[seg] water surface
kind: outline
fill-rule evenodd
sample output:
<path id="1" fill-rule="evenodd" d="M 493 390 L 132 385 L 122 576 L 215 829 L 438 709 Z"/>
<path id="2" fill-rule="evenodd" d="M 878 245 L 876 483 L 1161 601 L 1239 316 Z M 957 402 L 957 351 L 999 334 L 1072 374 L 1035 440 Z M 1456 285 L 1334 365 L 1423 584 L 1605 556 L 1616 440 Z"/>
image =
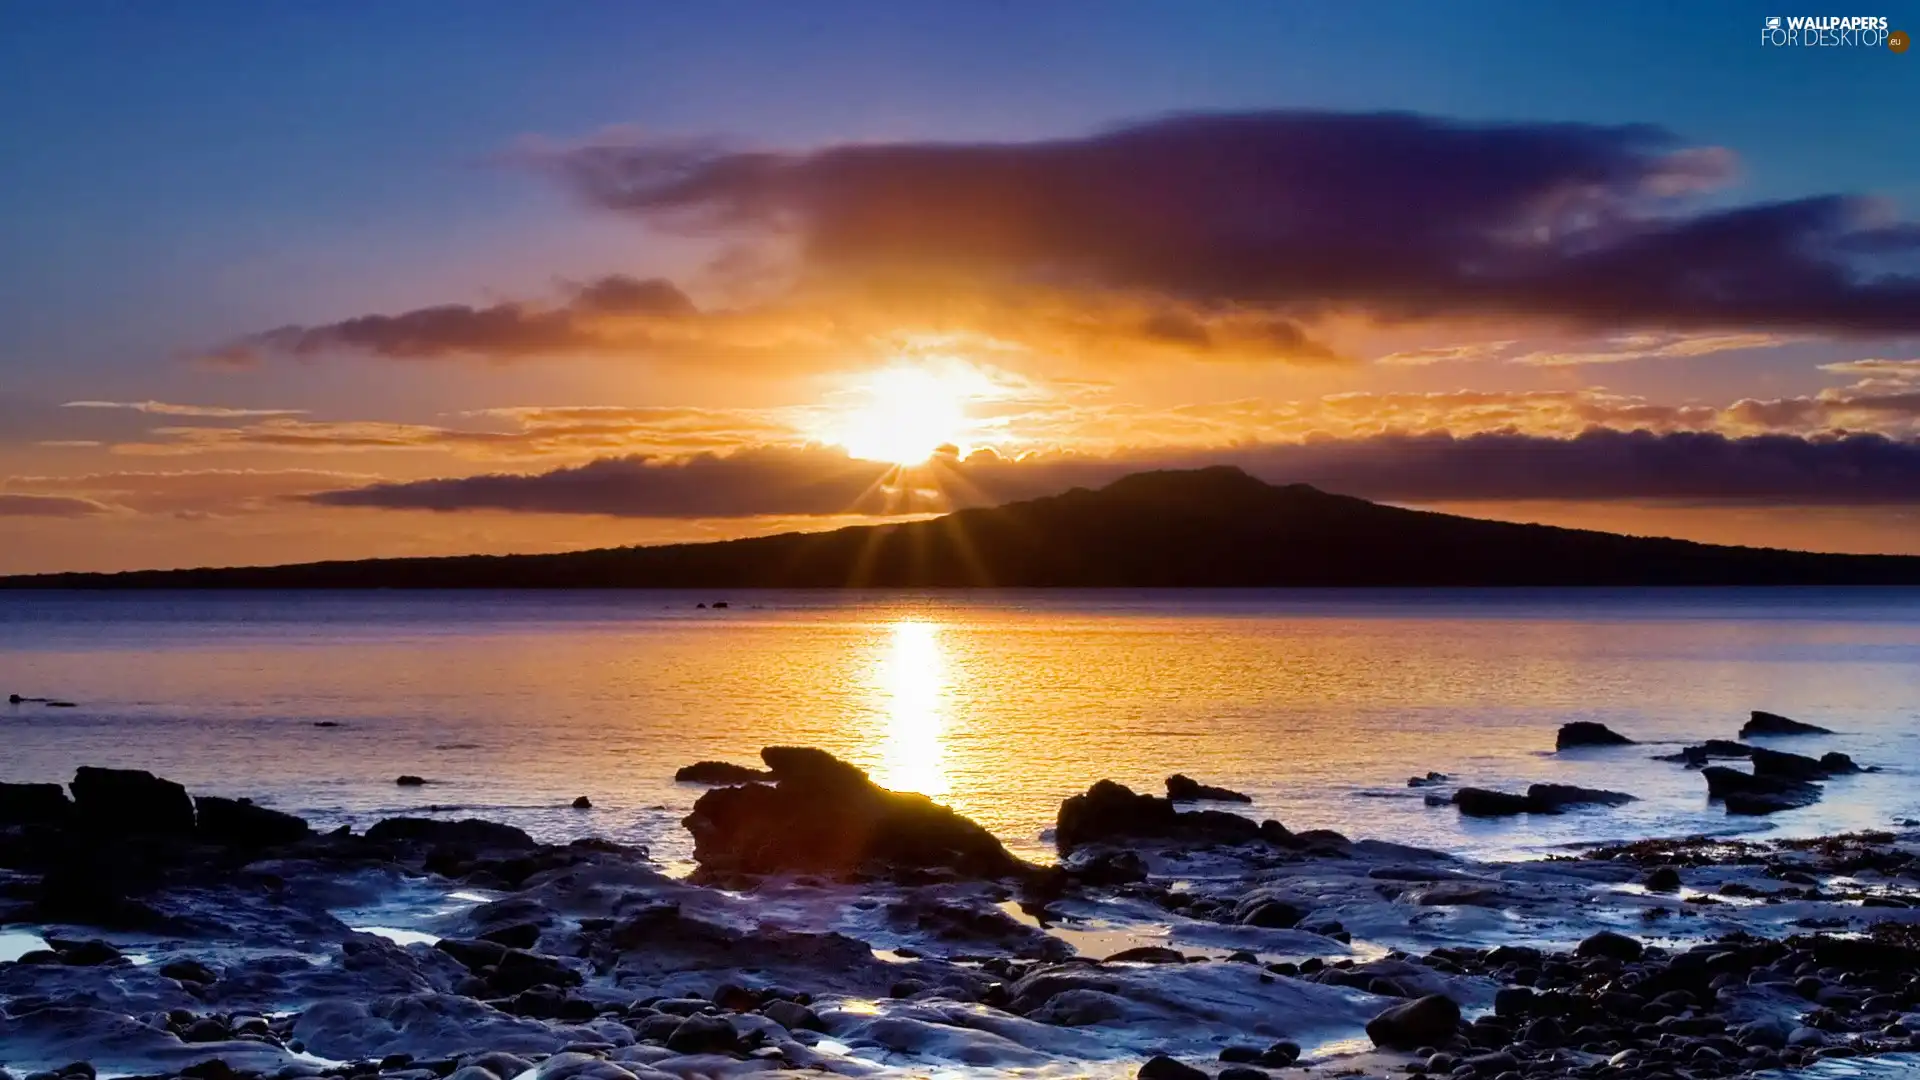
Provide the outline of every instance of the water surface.
<path id="1" fill-rule="evenodd" d="M 1254 794 L 1254 813 L 1286 822 L 1482 854 L 1539 853 L 1573 840 L 1738 829 L 1798 834 L 1883 825 L 1920 812 L 1907 764 L 1920 748 L 1920 590 L 1814 590 L 795 593 L 61 593 L 0 595 L 0 691 L 73 699 L 79 709 L 0 705 L 0 780 L 65 780 L 79 764 L 148 768 L 209 793 L 246 795 L 326 821 L 360 823 L 425 806 L 515 822 L 551 839 L 593 833 L 650 844 L 666 859 L 686 856 L 679 820 L 700 790 L 670 781 L 677 766 L 706 757 L 750 762 L 764 743 L 817 744 L 858 762 L 889 786 L 930 792 L 987 825 L 1018 850 L 1039 856 L 1059 801 L 1104 776 L 1154 791 L 1173 770 Z M 1651 743 L 1731 737 L 1753 707 L 1787 713 L 1843 732 L 1794 747 L 1844 750 L 1887 771 L 1831 783 L 1824 804 L 1763 821 L 1728 819 L 1706 803 L 1699 774 L 1647 759 L 1671 746 L 1550 754 L 1557 724 L 1589 718 Z M 1431 769 L 1488 786 L 1551 780 L 1628 790 L 1643 800 L 1624 809 L 1478 823 L 1426 805 L 1404 782 Z M 401 772 L 430 778 L 425 788 L 396 788 Z M 583 793 L 596 809 L 568 808 Z"/>

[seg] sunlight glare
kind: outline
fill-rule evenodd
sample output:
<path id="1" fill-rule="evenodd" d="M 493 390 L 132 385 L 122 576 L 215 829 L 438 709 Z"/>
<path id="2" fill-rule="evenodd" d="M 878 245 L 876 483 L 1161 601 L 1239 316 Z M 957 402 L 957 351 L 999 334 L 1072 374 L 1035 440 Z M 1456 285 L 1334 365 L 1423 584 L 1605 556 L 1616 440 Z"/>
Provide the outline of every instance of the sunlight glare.
<path id="1" fill-rule="evenodd" d="M 913 791 L 936 797 L 947 794 L 950 786 L 946 773 L 945 708 L 950 682 L 936 624 L 907 620 L 893 624 L 888 644 L 876 667 L 875 685 L 884 719 L 877 783 L 892 790 Z"/>
<path id="2" fill-rule="evenodd" d="M 904 466 L 922 465 L 944 446 L 960 447 L 972 428 L 966 405 L 978 394 L 972 384 L 979 379 L 964 371 L 902 364 L 875 371 L 858 386 L 859 401 L 834 424 L 830 440 L 843 447 L 853 457 Z"/>

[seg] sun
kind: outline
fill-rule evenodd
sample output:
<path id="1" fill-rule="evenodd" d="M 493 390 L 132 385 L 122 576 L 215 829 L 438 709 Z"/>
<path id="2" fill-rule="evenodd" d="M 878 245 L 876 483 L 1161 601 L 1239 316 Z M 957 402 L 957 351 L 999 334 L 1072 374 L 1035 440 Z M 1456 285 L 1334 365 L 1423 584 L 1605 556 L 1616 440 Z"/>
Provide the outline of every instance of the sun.
<path id="1" fill-rule="evenodd" d="M 929 367 L 897 365 L 870 374 L 854 388 L 858 399 L 836 420 L 831 438 L 853 457 L 905 466 L 922 465 L 944 446 L 961 446 L 972 426 L 967 407 L 974 394 L 965 378 Z"/>

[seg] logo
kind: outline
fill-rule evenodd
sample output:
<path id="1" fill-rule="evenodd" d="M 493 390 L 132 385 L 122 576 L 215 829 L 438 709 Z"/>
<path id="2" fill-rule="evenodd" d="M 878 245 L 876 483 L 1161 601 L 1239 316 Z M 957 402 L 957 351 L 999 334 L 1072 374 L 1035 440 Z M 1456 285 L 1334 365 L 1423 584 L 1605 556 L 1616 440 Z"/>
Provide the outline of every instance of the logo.
<path id="1" fill-rule="evenodd" d="M 1765 17 L 1761 39 L 1763 47 L 1779 48 L 1802 47 L 1871 48 L 1887 47 L 1896 52 L 1905 52 L 1908 40 L 1904 31 L 1890 31 L 1888 18 L 1881 16 L 1792 16 L 1794 17 Z"/>

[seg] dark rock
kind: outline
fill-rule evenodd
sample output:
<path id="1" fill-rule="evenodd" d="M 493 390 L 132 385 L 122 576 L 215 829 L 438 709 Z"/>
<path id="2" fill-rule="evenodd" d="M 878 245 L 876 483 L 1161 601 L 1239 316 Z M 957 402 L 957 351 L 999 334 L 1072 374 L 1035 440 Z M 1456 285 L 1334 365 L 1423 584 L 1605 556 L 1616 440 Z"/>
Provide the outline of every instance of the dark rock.
<path id="1" fill-rule="evenodd" d="M 427 781 L 421 776 L 410 774 L 403 774 L 395 779 L 396 785 L 406 787 L 424 786 Z"/>
<path id="2" fill-rule="evenodd" d="M 367 830 L 366 839 L 374 843 L 413 843 L 480 850 L 499 849 L 522 849 L 536 847 L 535 843 L 527 833 L 515 827 L 477 819 L 453 821 L 401 817 L 384 819 Z"/>
<path id="3" fill-rule="evenodd" d="M 1496 1016 L 1505 1017 L 1523 1016 L 1533 1009 L 1537 994 L 1529 987 L 1507 987 L 1496 991 L 1494 1001 L 1494 1012 Z"/>
<path id="4" fill-rule="evenodd" d="M 732 1025 L 723 1017 L 699 1014 L 684 1018 L 665 1041 L 667 1049 L 679 1053 L 693 1054 L 704 1053 L 725 1053 L 733 1051 L 738 1045 L 738 1034 Z"/>
<path id="5" fill-rule="evenodd" d="M 1218 1080 L 1270 1080 L 1269 1074 L 1261 1069 L 1244 1064 L 1234 1064 L 1222 1069 L 1218 1075 Z"/>
<path id="6" fill-rule="evenodd" d="M 762 770 L 727 762 L 707 760 L 698 762 L 681 768 L 676 772 L 674 779 L 679 782 L 713 785 L 734 785 L 772 780 L 772 773 Z"/>
<path id="7" fill-rule="evenodd" d="M 1556 739 L 1556 749 L 1566 749 L 1576 747 L 1630 745 L 1635 741 L 1613 731 L 1601 723 L 1589 721 L 1576 721 L 1564 724 L 1559 728 Z"/>
<path id="8" fill-rule="evenodd" d="M 1410 777 L 1406 783 L 1409 788 L 1427 787 L 1446 782 L 1450 777 L 1446 774 L 1435 771 L 1429 771 L 1424 776 Z"/>
<path id="9" fill-rule="evenodd" d="M 62 785 L 50 783 L 0 783 L 0 827 L 20 825 L 62 825 L 67 823 L 74 809 Z"/>
<path id="10" fill-rule="evenodd" d="M 1277 929 L 1291 929 L 1297 927 L 1307 914 L 1297 905 L 1274 899 L 1265 898 L 1245 906 L 1245 910 L 1239 913 L 1238 921 L 1243 925 Z"/>
<path id="11" fill-rule="evenodd" d="M 1509 816 L 1527 813 L 1555 813 L 1555 810 L 1538 808 L 1527 796 L 1467 786 L 1455 792 L 1451 802 L 1465 815 L 1479 817 Z"/>
<path id="12" fill-rule="evenodd" d="M 1862 771 L 1846 754 L 1833 752 L 1819 758 L 1756 747 L 1752 753 L 1753 775 L 1807 781 L 1827 779 L 1833 776 Z"/>
<path id="13" fill-rule="evenodd" d="M 158 969 L 159 975 L 184 983 L 207 985 L 216 982 L 220 976 L 216 971 L 203 962 L 189 958 L 182 958 L 164 964 Z"/>
<path id="14" fill-rule="evenodd" d="M 204 1017 L 195 1021 L 181 1033 L 182 1040 L 189 1043 L 200 1043 L 221 1042 L 227 1040 L 232 1033 L 225 1022 L 216 1017 Z"/>
<path id="15" fill-rule="evenodd" d="M 792 1001 L 776 1000 L 761 1008 L 763 1015 L 791 1031 L 809 1030 L 824 1031 L 825 1025 L 822 1020 L 812 1008 Z"/>
<path id="16" fill-rule="evenodd" d="M 1202 1070 L 1185 1064 L 1165 1055 L 1156 1055 L 1144 1063 L 1137 1072 L 1138 1080 L 1209 1080 L 1208 1075 Z"/>
<path id="17" fill-rule="evenodd" d="M 851 874 L 874 863 L 894 868 L 946 869 L 978 878 L 1022 875 L 1032 868 L 1015 857 L 987 830 L 922 794 L 889 791 L 873 784 L 862 770 L 817 748 L 767 747 L 761 753 L 776 783 L 713 788 L 701 796 L 683 822 L 695 838 L 695 858 L 705 870 L 754 874 L 797 873 Z"/>
<path id="18" fill-rule="evenodd" d="M 1830 729 L 1794 720 L 1780 715 L 1754 709 L 1750 715 L 1749 721 L 1740 729 L 1739 736 L 1743 739 L 1755 736 L 1780 736 L 1832 734 Z"/>
<path id="19" fill-rule="evenodd" d="M 123 954 L 116 948 L 105 941 L 96 939 L 77 941 L 49 938 L 48 942 L 58 954 L 62 963 L 71 966 L 83 966 L 88 967 L 112 964 L 124 960 Z"/>
<path id="20" fill-rule="evenodd" d="M 1259 1064 L 1271 1068 L 1276 1068 L 1290 1066 L 1302 1056 L 1303 1050 L 1299 1044 L 1291 1041 L 1279 1041 L 1268 1047 L 1261 1057 Z"/>
<path id="21" fill-rule="evenodd" d="M 518 949 L 508 949 L 501 954 L 494 971 L 487 979 L 498 993 L 515 994 L 539 986 L 564 987 L 580 985 L 583 981 L 581 974 L 556 958 Z"/>
<path id="22" fill-rule="evenodd" d="M 1082 794 L 1073 796 L 1063 802 L 1056 821 L 1055 843 L 1063 853 L 1088 842 L 1123 842 L 1157 839 L 1233 843 L 1251 842 L 1261 838 L 1261 826 L 1241 815 L 1215 810 L 1179 812 L 1171 800 L 1134 792 L 1112 780 L 1100 780 Z"/>
<path id="23" fill-rule="evenodd" d="M 1113 954 L 1104 958 L 1103 963 L 1143 963 L 1154 964 L 1183 963 L 1186 959 L 1185 955 L 1177 950 L 1162 946 L 1136 946 Z"/>
<path id="24" fill-rule="evenodd" d="M 194 807 L 183 786 L 142 770 L 108 769 L 80 766 L 70 784 L 77 818 L 81 826 L 106 835 L 187 835 L 194 830 Z"/>
<path id="25" fill-rule="evenodd" d="M 194 800 L 197 817 L 197 833 L 203 839 L 213 843 L 239 847 L 267 847 L 298 842 L 307 838 L 311 832 L 308 823 L 299 817 L 255 805 L 248 801 L 201 795 Z"/>
<path id="26" fill-rule="evenodd" d="M 587 796 L 583 795 L 574 799 L 571 805 L 573 809 L 583 810 L 592 808 L 592 804 L 590 800 Z"/>
<path id="27" fill-rule="evenodd" d="M 1636 801 L 1636 796 L 1620 792 L 1557 784 L 1535 784 L 1528 787 L 1527 798 L 1536 808 L 1535 812 L 1550 812 L 1569 807 L 1597 805 L 1604 806 L 1617 806 Z"/>
<path id="28" fill-rule="evenodd" d="M 1165 784 L 1168 798 L 1171 802 L 1212 801 L 1221 801 L 1241 803 L 1252 803 L 1252 797 L 1230 789 L 1202 784 L 1183 774 L 1174 774 L 1166 778 Z"/>
<path id="29" fill-rule="evenodd" d="M 1611 931 L 1600 931 L 1582 940 L 1576 951 L 1577 955 L 1583 958 L 1601 957 L 1624 961 L 1638 960 L 1645 949 L 1642 943 L 1628 936 Z"/>
<path id="30" fill-rule="evenodd" d="M 1436 994 L 1423 997 L 1391 1007 L 1376 1016 L 1366 1024 L 1366 1033 L 1375 1044 L 1383 1048 L 1409 1051 L 1425 1046 L 1441 1046 L 1450 1041 L 1459 1028 L 1461 1016 L 1458 1004 L 1445 996 Z"/>
<path id="31" fill-rule="evenodd" d="M 1790 778 L 1759 776 L 1723 766 L 1709 766 L 1701 771 L 1707 782 L 1709 799 L 1724 802 L 1728 813 L 1746 815 L 1765 814 L 1810 805 L 1820 800 L 1821 790 L 1814 784 Z"/>
<path id="32" fill-rule="evenodd" d="M 1656 868 L 1648 873 L 1643 880 L 1644 887 L 1650 892 L 1663 893 L 1675 893 L 1683 886 L 1680 876 L 1676 868 L 1668 866 Z"/>

